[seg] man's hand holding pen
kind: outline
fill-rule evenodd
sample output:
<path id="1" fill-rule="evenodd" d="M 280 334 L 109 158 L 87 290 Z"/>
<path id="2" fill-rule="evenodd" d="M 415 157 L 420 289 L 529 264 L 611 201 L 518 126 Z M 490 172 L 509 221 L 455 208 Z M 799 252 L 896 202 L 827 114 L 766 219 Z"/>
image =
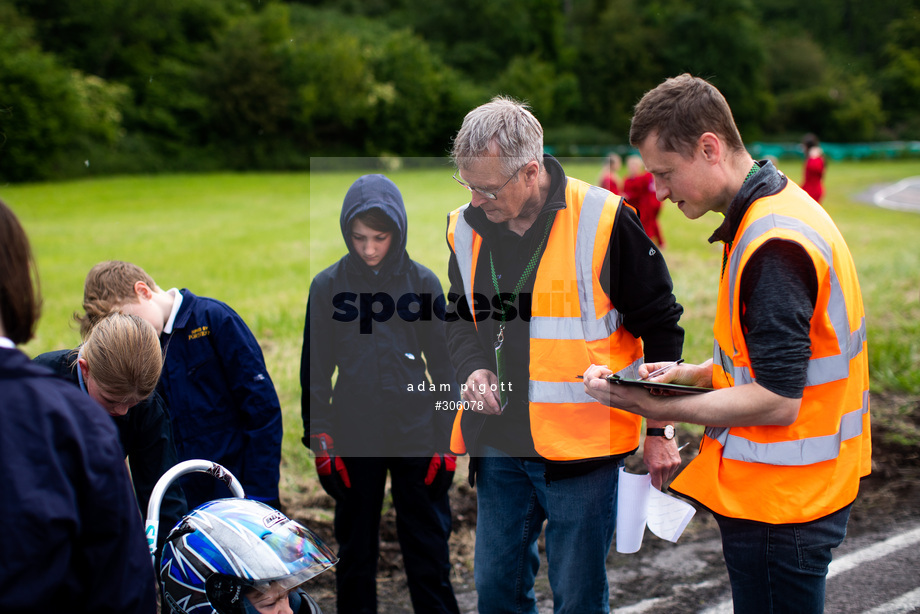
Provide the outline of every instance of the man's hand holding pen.
<path id="1" fill-rule="evenodd" d="M 689 386 L 708 388 L 712 387 L 712 363 L 711 359 L 700 365 L 688 364 L 681 358 L 676 361 L 643 364 L 639 368 L 640 379 L 655 382 L 679 384 Z"/>
<path id="2" fill-rule="evenodd" d="M 671 397 L 665 392 L 649 391 L 637 386 L 619 386 L 611 383 L 605 378 L 613 372 L 605 366 L 591 365 L 585 372 L 583 376 L 586 393 L 604 404 L 653 419 L 658 419 L 660 415 L 667 417 L 667 413 L 662 405 Z M 687 364 L 681 360 L 642 364 L 639 368 L 639 379 L 643 381 L 679 384 L 698 387 L 710 387 L 712 380 L 712 369 L 711 360 L 701 365 Z"/>
<path id="3" fill-rule="evenodd" d="M 684 358 L 680 358 L 673 362 L 667 363 L 660 367 L 656 368 L 642 377 L 640 377 L 640 381 L 662 381 L 652 379 L 662 375 L 674 367 L 684 362 Z M 650 365 L 644 365 L 639 368 L 641 374 L 643 366 L 648 370 Z M 657 365 L 661 363 L 653 363 Z"/>

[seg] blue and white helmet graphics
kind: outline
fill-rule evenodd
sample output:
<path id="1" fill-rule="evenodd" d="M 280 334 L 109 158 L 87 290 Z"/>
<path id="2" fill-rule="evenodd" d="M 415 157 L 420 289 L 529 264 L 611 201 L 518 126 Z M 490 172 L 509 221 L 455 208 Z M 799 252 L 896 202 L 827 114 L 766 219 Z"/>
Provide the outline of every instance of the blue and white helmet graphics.
<path id="1" fill-rule="evenodd" d="M 166 600 L 173 611 L 183 614 L 230 614 L 242 611 L 240 592 L 247 587 L 262 588 L 271 583 L 291 589 L 332 567 L 337 561 L 335 555 L 312 531 L 276 510 L 260 502 L 241 498 L 228 498 L 205 503 L 187 514 L 173 529 L 168 537 L 161 556 L 160 575 Z M 234 587 L 235 596 L 228 597 L 228 583 Z"/>

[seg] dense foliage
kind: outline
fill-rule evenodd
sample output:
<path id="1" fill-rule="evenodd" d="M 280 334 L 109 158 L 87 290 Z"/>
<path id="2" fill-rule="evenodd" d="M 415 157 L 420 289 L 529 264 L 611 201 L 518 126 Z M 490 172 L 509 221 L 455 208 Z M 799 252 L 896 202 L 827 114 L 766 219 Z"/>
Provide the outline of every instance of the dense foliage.
<path id="1" fill-rule="evenodd" d="M 643 93 L 667 77 L 686 71 L 712 80 L 728 98 L 746 140 L 796 140 L 805 132 L 816 132 L 823 140 L 843 142 L 920 138 L 920 115 L 915 111 L 920 88 L 920 0 L 771 0 L 709 0 L 692 3 L 677 0 L 251 0 L 0 0 L 0 180 L 23 181 L 96 173 L 307 168 L 310 156 L 444 155 L 465 112 L 499 92 L 528 100 L 546 128 L 548 145 L 625 144 L 632 107 Z"/>

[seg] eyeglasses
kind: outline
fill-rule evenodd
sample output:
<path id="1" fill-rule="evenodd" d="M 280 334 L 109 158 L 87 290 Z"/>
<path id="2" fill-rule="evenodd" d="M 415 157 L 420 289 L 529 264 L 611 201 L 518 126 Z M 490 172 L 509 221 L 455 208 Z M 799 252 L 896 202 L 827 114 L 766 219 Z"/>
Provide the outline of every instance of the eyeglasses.
<path id="1" fill-rule="evenodd" d="M 475 192 L 490 200 L 496 200 L 500 191 L 531 161 L 528 161 L 519 167 L 508 179 L 504 184 L 494 191 L 486 190 L 481 188 L 473 187 L 458 176 L 459 170 L 453 174 L 453 179 L 468 190 Z"/>

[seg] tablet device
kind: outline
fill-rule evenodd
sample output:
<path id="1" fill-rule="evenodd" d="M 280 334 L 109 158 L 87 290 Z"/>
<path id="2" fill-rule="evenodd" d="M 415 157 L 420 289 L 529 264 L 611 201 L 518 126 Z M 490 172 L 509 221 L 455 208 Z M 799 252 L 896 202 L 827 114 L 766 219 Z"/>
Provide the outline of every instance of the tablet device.
<path id="1" fill-rule="evenodd" d="M 664 383 L 622 378 L 616 374 L 611 374 L 606 377 L 608 382 L 619 385 L 638 386 L 651 390 L 658 390 L 665 391 L 669 394 L 698 394 L 713 391 L 713 388 L 708 388 L 691 386 L 671 383 Z"/>

